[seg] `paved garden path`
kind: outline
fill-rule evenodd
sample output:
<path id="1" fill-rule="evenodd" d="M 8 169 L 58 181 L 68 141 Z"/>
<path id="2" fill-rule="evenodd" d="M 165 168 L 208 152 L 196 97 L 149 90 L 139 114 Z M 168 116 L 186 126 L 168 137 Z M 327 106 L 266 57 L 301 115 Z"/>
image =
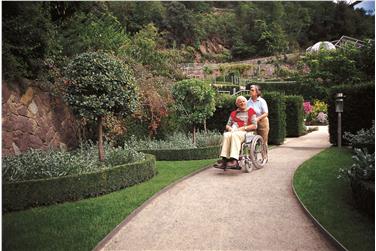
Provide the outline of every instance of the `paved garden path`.
<path id="1" fill-rule="evenodd" d="M 335 247 L 331 245 L 307 216 L 295 198 L 292 189 L 292 178 L 296 168 L 305 161 L 325 148 L 329 147 L 327 127 L 320 127 L 320 130 L 298 138 L 289 138 L 284 144 L 269 151 L 269 163 L 262 169 L 247 173 L 235 170 L 224 171 L 219 169 L 210 168 L 179 183 L 156 198 L 129 221 L 125 222 L 120 228 L 109 235 L 97 248 L 101 250 L 335 250 Z"/>

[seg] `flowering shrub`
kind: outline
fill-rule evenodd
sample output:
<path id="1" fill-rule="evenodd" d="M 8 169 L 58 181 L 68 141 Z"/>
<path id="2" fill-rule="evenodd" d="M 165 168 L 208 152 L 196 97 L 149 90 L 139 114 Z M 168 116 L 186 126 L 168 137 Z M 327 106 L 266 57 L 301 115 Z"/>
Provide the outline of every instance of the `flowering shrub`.
<path id="1" fill-rule="evenodd" d="M 322 112 L 319 112 L 319 113 L 316 118 L 317 121 L 322 124 L 327 124 L 328 122 L 327 117 L 328 117 L 326 113 Z"/>
<path id="2" fill-rule="evenodd" d="M 308 101 L 304 103 L 304 108 L 305 114 L 306 124 L 321 124 L 325 125 L 328 123 L 327 114 L 327 104 L 324 102 L 319 100 L 315 100 L 313 106 Z"/>
<path id="3" fill-rule="evenodd" d="M 312 111 L 312 106 L 310 102 L 309 101 L 305 101 L 303 105 L 304 105 L 304 111 L 305 115 L 307 115 L 311 113 Z"/>

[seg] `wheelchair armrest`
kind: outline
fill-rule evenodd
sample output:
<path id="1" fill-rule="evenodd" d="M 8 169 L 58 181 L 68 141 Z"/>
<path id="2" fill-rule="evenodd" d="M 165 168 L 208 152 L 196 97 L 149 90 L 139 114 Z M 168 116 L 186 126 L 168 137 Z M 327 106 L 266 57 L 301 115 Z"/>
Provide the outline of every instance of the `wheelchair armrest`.
<path id="1" fill-rule="evenodd" d="M 247 132 L 245 135 L 245 142 L 243 143 L 251 143 L 251 142 L 255 135 L 256 135 L 254 131 L 250 131 L 252 132 Z"/>

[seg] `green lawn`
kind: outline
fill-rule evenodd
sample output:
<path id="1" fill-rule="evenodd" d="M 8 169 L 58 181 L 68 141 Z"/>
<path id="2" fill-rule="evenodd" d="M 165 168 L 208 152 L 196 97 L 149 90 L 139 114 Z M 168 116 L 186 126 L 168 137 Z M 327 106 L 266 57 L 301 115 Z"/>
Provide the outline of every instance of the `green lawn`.
<path id="1" fill-rule="evenodd" d="M 299 197 L 314 217 L 343 245 L 350 251 L 375 250 L 375 230 L 374 220 L 369 218 L 355 208 L 350 185 L 348 179 L 338 179 L 339 169 L 351 166 L 352 162 L 351 156 L 352 154 L 349 149 L 340 149 L 333 147 L 322 152 L 304 163 L 295 173 L 293 183 Z"/>
<path id="2" fill-rule="evenodd" d="M 134 210 L 153 195 L 171 183 L 203 167 L 215 162 L 214 158 L 210 160 L 178 161 L 157 161 L 157 165 L 158 175 L 146 182 L 107 195 L 75 202 L 70 202 L 62 204 L 45 207 L 41 207 L 18 212 L 9 213 L 3 215 L 3 250 L 90 250 Z"/>

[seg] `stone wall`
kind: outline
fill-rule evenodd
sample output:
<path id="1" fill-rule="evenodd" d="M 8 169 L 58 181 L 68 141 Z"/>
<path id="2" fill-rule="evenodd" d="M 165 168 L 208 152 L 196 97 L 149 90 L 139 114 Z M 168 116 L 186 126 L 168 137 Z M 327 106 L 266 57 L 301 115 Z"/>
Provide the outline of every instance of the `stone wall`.
<path id="1" fill-rule="evenodd" d="M 28 87 L 23 92 L 18 84 L 2 82 L 2 155 L 8 155 L 19 154 L 31 148 L 36 149 L 61 148 L 66 149 L 77 145 L 77 136 L 76 138 L 77 127 L 75 120 L 72 114 L 60 97 L 53 97 L 50 93 L 43 91 L 36 87 L 32 87 L 29 82 Z"/>

